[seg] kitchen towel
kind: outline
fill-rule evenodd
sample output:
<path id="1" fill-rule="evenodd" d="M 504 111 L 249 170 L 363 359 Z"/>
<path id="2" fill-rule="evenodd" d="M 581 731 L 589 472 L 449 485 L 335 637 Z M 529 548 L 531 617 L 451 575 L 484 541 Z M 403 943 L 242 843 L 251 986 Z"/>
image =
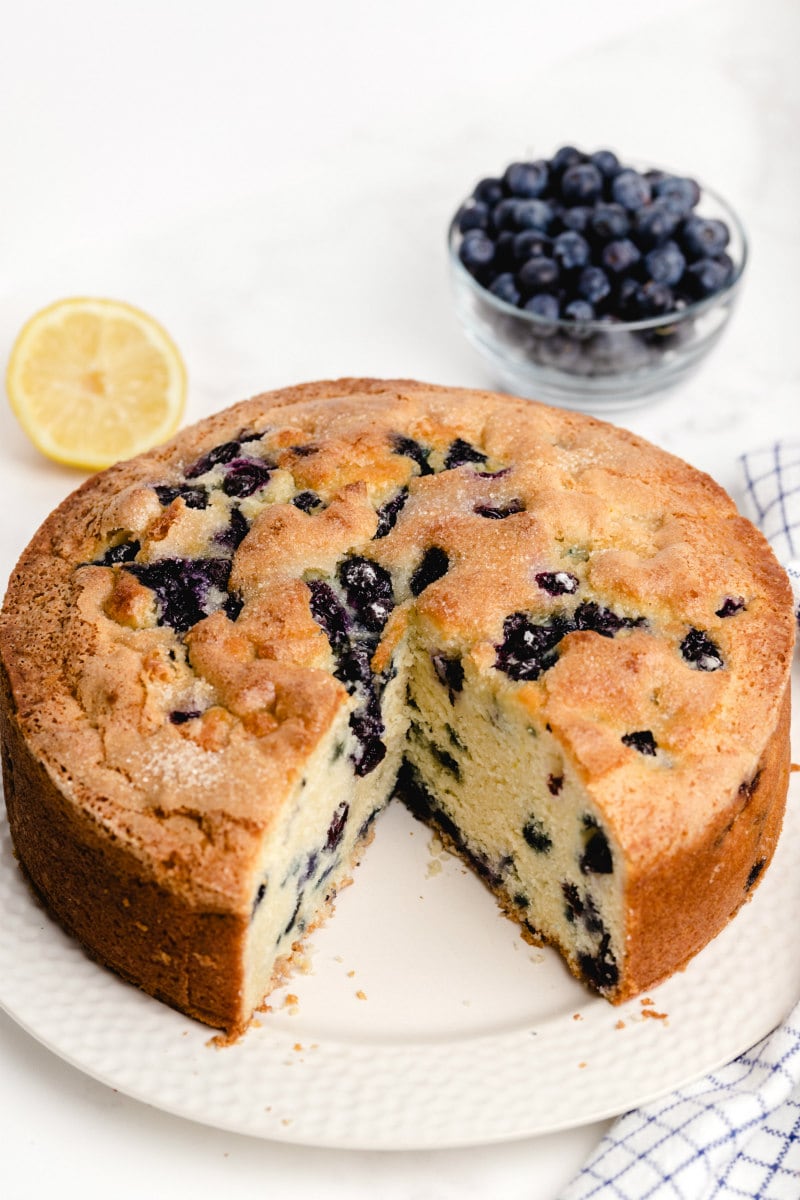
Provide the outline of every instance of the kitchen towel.
<path id="1" fill-rule="evenodd" d="M 742 512 L 761 528 L 788 574 L 794 592 L 796 615 L 800 604 L 800 441 L 780 441 L 747 454 L 740 458 L 743 490 L 739 499 Z"/>
<path id="2" fill-rule="evenodd" d="M 560 1200 L 795 1200 L 800 1200 L 800 1002 L 783 1024 L 748 1051 L 726 1065 L 648 1105 L 620 1116 Z M 764 532 L 789 576 L 795 596 L 795 613 L 800 612 L 800 442 L 779 442 L 743 456 L 740 507 Z"/>

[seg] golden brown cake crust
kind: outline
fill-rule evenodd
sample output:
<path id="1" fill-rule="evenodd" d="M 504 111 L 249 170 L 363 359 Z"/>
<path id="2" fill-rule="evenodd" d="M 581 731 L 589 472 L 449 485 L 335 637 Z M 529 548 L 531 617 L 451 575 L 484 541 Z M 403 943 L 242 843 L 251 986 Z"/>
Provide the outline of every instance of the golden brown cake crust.
<path id="1" fill-rule="evenodd" d="M 583 601 L 608 608 L 628 623 L 619 637 L 573 627 L 559 646 L 558 661 L 536 679 L 497 682 L 557 737 L 612 833 L 624 847 L 629 936 L 621 999 L 669 974 L 719 931 L 747 895 L 774 851 L 787 790 L 789 679 L 794 623 L 788 581 L 764 540 L 711 479 L 634 435 L 590 418 L 499 395 L 398 381 L 342 380 L 300 386 L 253 398 L 184 431 L 168 444 L 89 480 L 47 519 L 14 569 L 0 621 L 6 802 L 17 851 L 35 885 L 61 920 L 103 961 L 154 994 L 208 1022 L 232 1028 L 257 850 L 309 756 L 351 702 L 332 672 L 330 645 L 309 611 L 308 577 L 332 575 L 343 555 L 364 552 L 392 574 L 398 602 L 375 663 L 411 618 L 432 644 L 457 650 L 476 671 L 493 676 L 508 614 L 534 613 L 544 620 Z M 122 563 L 102 560 L 109 548 L 135 540 L 144 566 L 170 557 L 191 560 L 222 544 L 233 507 L 246 516 L 248 533 L 230 553 L 228 587 L 242 605 L 236 614 L 218 605 L 177 633 L 159 617 L 152 589 Z M 205 508 L 157 496 L 154 487 L 205 486 L 196 463 L 217 446 L 249 437 L 245 451 L 269 464 L 268 502 L 222 495 L 218 473 Z M 415 596 L 412 574 L 431 545 L 447 554 L 448 572 Z M 707 670 L 681 652 L 693 630 L 708 638 L 722 666 Z M 381 506 L 404 487 L 409 494 L 392 532 L 375 540 Z M 549 595 L 536 578 L 564 571 L 576 580 L 577 595 Z M 651 730 L 660 755 L 638 754 L 620 735 Z M 446 469 L 448 450 L 457 442 L 480 451 L 467 468 Z M 397 436 L 428 448 L 431 473 L 396 445 Z M 314 512 L 291 503 L 301 492 L 320 499 Z M 480 507 L 513 512 L 501 520 L 481 519 Z"/>

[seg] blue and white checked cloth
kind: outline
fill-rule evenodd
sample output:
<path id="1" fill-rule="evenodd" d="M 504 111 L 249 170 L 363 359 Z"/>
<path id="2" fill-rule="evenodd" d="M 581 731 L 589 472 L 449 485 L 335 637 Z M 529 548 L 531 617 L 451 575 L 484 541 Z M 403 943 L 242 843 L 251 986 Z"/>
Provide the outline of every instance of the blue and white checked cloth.
<path id="1" fill-rule="evenodd" d="M 744 491 L 741 501 L 742 512 L 759 526 L 770 542 L 778 558 L 787 570 L 795 597 L 796 613 L 800 602 L 800 442 L 784 441 L 746 455 L 741 458 Z"/>
<path id="2" fill-rule="evenodd" d="M 617 1120 L 586 1164 L 565 1190 L 559 1200 L 771 1200 L 800 1200 L 800 1002 L 782 1025 L 752 1049 L 724 1067 L 643 1108 L 626 1113 Z M 762 528 L 789 575 L 795 595 L 796 611 L 800 617 L 800 443 L 785 442 L 745 455 L 741 460 L 743 479 L 742 511 Z"/>

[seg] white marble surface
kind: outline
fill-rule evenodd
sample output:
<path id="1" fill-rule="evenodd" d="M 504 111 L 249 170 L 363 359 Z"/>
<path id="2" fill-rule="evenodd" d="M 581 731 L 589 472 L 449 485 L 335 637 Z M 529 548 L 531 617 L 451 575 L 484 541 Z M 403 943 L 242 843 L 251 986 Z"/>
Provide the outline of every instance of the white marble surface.
<path id="1" fill-rule="evenodd" d="M 185 352 L 190 374 L 190 420 L 257 390 L 310 378 L 348 374 L 402 375 L 463 385 L 492 383 L 457 328 L 450 304 L 444 249 L 446 219 L 473 181 L 528 149 L 546 154 L 564 140 L 675 166 L 705 178 L 739 207 L 751 237 L 752 258 L 743 297 L 727 336 L 697 378 L 658 405 L 625 414 L 624 423 L 736 488 L 736 458 L 743 450 L 781 434 L 799 435 L 800 340 L 795 331 L 800 254 L 795 198 L 800 194 L 800 83 L 795 66 L 800 43 L 800 9 L 794 0 L 665 0 L 556 4 L 501 0 L 481 16 L 462 3 L 256 5 L 235 0 L 216 10 L 175 0 L 120 7 L 76 0 L 68 6 L 32 2 L 6 15 L 0 62 L 0 205 L 0 356 L 6 355 L 18 327 L 36 306 L 68 293 L 106 293 L 141 304 L 163 319 Z M 201 1128 L 116 1094 L 54 1057 L 0 1013 L 0 1111 L 4 1148 L 0 1193 L 11 1200 L 47 1195 L 56 1172 L 61 1197 L 227 1196 L 232 1200 L 278 1190 L 300 1198 L 554 1197 L 601 1135 L 605 1125 L 467 1151 L 377 1154 L 300 1149 Z M 80 478 L 39 458 L 0 404 L 0 573 L 4 578 L 38 523 Z"/>

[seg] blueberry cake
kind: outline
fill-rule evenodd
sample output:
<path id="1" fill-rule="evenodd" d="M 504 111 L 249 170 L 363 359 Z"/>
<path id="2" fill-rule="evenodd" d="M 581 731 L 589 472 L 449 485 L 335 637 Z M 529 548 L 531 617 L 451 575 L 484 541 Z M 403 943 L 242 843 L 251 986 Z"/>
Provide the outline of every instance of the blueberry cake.
<path id="1" fill-rule="evenodd" d="M 678 969 L 727 923 L 763 875 L 779 835 L 789 771 L 789 672 L 794 627 L 788 582 L 763 539 L 712 480 L 633 435 L 593 419 L 504 396 L 397 381 L 343 380 L 261 395 L 188 429 L 167 445 L 91 478 L 44 523 L 13 573 L 1 618 L 3 764 L 7 810 L 19 860 L 48 907 L 96 958 L 158 998 L 232 1035 L 241 1030 L 350 875 L 381 811 L 395 793 L 475 870 L 529 939 L 557 946 L 574 975 L 615 1003 L 638 993 Z"/>

